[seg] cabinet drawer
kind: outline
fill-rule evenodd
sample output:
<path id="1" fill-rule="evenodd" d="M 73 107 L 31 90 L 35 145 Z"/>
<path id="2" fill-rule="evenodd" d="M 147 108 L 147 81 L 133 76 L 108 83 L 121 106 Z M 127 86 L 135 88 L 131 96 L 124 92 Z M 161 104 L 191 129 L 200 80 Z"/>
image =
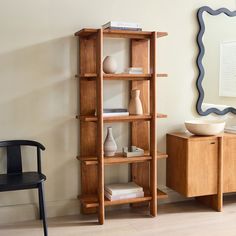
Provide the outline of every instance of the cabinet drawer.
<path id="1" fill-rule="evenodd" d="M 187 181 L 187 195 L 188 197 L 208 195 L 217 194 L 218 159 L 218 141 L 216 138 L 211 140 L 193 141 L 188 141 L 187 164 L 187 177 L 186 175 Z"/>

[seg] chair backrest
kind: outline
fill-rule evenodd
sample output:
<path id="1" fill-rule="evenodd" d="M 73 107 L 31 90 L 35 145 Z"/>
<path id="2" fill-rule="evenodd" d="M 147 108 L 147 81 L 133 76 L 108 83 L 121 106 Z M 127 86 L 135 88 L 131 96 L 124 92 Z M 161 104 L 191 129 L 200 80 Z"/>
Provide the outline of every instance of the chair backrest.
<path id="1" fill-rule="evenodd" d="M 41 144 L 35 141 L 27 140 L 10 140 L 8 141 L 0 141 L 0 148 L 6 148 L 7 150 L 7 172 L 8 174 L 13 173 L 21 173 L 22 171 L 22 165 L 21 150 L 21 146 L 33 146 L 37 147 L 37 155 L 38 167 L 38 171 L 41 172 L 41 166 L 40 153 L 40 149 L 45 151 L 45 147 Z"/>

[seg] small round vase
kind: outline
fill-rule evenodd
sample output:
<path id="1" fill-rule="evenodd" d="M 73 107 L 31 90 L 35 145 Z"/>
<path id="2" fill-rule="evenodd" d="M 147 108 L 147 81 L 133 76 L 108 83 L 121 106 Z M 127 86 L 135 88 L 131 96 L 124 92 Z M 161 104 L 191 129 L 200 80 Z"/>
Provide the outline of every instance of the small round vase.
<path id="1" fill-rule="evenodd" d="M 117 150 L 117 146 L 112 134 L 112 127 L 108 127 L 107 130 L 107 135 L 105 139 L 104 146 L 104 155 L 107 156 L 114 156 Z"/>
<path id="2" fill-rule="evenodd" d="M 131 93 L 131 99 L 129 105 L 129 113 L 132 115 L 141 115 L 143 114 L 143 110 L 141 101 L 139 95 L 140 97 L 140 90 L 132 90 Z"/>
<path id="3" fill-rule="evenodd" d="M 116 72 L 117 68 L 117 63 L 114 57 L 110 56 L 108 56 L 104 59 L 103 64 L 103 69 L 104 73 L 109 74 L 114 74 Z"/>

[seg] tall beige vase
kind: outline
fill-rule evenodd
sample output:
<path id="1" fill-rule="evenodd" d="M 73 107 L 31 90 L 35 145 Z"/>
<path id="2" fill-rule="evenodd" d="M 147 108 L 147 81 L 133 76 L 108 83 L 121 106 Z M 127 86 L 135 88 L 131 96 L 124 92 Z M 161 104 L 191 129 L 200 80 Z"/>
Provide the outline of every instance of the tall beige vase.
<path id="1" fill-rule="evenodd" d="M 141 115 L 143 114 L 143 110 L 142 105 L 140 98 L 140 90 L 132 90 L 131 93 L 131 99 L 129 105 L 129 113 L 132 115 Z"/>
<path id="2" fill-rule="evenodd" d="M 108 127 L 107 130 L 107 135 L 105 139 L 104 146 L 104 155 L 107 156 L 114 156 L 117 150 L 117 146 L 112 133 L 112 127 Z"/>

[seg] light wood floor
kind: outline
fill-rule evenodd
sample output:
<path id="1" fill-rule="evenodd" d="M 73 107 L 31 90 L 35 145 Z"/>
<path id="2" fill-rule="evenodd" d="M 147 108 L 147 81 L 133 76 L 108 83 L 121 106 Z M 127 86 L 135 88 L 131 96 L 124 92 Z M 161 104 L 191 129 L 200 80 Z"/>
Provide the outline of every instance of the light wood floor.
<path id="1" fill-rule="evenodd" d="M 101 226 L 95 223 L 95 216 L 73 216 L 53 218 L 49 219 L 49 236 L 73 236 L 77 235 L 86 236 L 119 236 L 139 236 L 143 235 L 148 236 L 162 235 L 169 236 L 196 236 L 215 236 L 219 235 L 232 236 L 236 236 L 236 195 L 232 196 L 227 196 L 224 201 L 224 212 L 216 212 L 194 201 L 190 201 L 179 203 L 159 205 L 159 215 L 155 218 L 150 217 L 145 209 L 127 209 L 110 211 L 106 213 L 106 218 L 105 225 Z M 0 226 L 0 236 L 43 236 L 41 225 L 39 221 L 27 222 Z"/>

